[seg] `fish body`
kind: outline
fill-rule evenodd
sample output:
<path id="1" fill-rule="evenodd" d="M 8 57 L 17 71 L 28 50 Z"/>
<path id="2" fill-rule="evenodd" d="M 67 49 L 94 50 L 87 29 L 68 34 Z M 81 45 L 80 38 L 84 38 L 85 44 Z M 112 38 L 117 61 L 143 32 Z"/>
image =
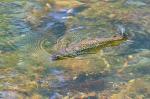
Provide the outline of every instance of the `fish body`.
<path id="1" fill-rule="evenodd" d="M 58 51 L 51 56 L 52 60 L 59 60 L 71 57 L 72 59 L 72 57 L 76 57 L 80 55 L 89 54 L 93 54 L 97 53 L 100 49 L 108 47 L 116 46 L 120 45 L 120 44 L 128 39 L 126 35 L 118 35 L 120 34 L 113 36 L 112 37 L 104 38 L 98 38 L 90 39 L 82 40 L 81 42 L 74 44 L 69 45 L 69 46 Z"/>

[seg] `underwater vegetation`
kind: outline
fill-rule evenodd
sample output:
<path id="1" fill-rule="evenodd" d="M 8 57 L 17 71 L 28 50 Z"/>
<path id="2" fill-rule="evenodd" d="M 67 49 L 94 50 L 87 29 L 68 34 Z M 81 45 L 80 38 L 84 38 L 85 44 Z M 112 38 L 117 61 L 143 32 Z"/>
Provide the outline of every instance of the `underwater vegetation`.
<path id="1" fill-rule="evenodd" d="M 149 99 L 150 97 L 150 52 L 150 4 L 149 0 L 1 0 L 0 3 L 0 99 Z M 55 61 L 50 60 L 52 57 Z"/>

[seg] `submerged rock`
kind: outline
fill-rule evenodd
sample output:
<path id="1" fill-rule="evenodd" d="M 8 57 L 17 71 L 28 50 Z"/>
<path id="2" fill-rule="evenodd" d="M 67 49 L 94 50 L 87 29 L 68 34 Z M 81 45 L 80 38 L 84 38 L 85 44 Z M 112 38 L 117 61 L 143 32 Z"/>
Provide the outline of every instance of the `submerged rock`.
<path id="1" fill-rule="evenodd" d="M 80 93 L 80 94 L 73 97 L 73 99 L 98 99 L 97 94 L 94 92 L 90 92 L 92 93 Z"/>
<path id="2" fill-rule="evenodd" d="M 12 91 L 0 91 L 0 99 L 22 99 L 24 97 L 22 96 L 16 92 Z"/>
<path id="3" fill-rule="evenodd" d="M 125 4 L 125 5 L 138 6 L 136 7 L 146 6 L 147 4 L 141 1 L 129 0 L 127 0 Z"/>
<path id="4" fill-rule="evenodd" d="M 120 92 L 116 93 L 117 94 L 112 94 L 112 96 L 108 99 L 123 99 L 125 96 L 125 99 L 149 99 L 149 96 L 150 92 L 149 94 L 150 90 L 149 83 L 146 79 L 140 78 L 136 79 L 129 80 L 129 82 L 125 85 L 119 87 L 121 87 Z"/>
<path id="5" fill-rule="evenodd" d="M 100 91 L 104 90 L 106 86 L 106 82 L 105 81 L 102 77 L 106 75 L 105 74 L 97 73 L 87 74 L 89 73 L 82 73 L 84 74 L 80 74 L 76 76 L 71 79 L 69 79 L 67 80 L 56 84 L 56 83 L 50 86 L 52 87 L 50 87 L 54 92 L 54 90 L 63 94 L 70 92 L 89 92 L 96 91 Z"/>

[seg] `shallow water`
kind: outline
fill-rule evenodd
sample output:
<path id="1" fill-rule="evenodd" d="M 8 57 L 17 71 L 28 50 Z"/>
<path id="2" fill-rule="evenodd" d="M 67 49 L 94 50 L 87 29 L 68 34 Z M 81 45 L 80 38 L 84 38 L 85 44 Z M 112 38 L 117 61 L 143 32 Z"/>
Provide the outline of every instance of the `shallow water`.
<path id="1" fill-rule="evenodd" d="M 1 0 L 0 3 L 0 99 L 20 99 L 24 98 L 35 99 L 90 99 L 143 99 L 150 99 L 150 86 L 149 88 L 150 80 L 150 27 L 150 1 L 140 0 L 69 0 L 71 1 L 63 0 Z M 101 49 L 98 54 L 86 55 L 75 58 L 69 58 L 57 61 L 51 61 L 51 55 L 58 50 L 66 47 L 70 44 L 75 44 L 85 39 L 109 37 L 119 33 L 126 33 L 130 39 L 118 46 Z"/>

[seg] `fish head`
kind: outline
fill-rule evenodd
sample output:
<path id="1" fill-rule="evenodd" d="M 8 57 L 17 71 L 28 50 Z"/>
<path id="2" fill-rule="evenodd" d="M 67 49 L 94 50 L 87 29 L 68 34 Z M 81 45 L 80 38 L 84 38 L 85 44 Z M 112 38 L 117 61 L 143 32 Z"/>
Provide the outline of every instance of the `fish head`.
<path id="1" fill-rule="evenodd" d="M 128 35 L 124 33 L 124 34 L 121 35 L 119 34 L 113 36 L 110 41 L 111 41 L 110 45 L 112 46 L 116 46 L 122 43 L 127 40 L 128 40 Z"/>
<path id="2" fill-rule="evenodd" d="M 117 34 L 112 37 L 113 40 L 127 40 L 128 39 L 128 35 L 124 33 L 121 35 L 122 34 Z"/>

